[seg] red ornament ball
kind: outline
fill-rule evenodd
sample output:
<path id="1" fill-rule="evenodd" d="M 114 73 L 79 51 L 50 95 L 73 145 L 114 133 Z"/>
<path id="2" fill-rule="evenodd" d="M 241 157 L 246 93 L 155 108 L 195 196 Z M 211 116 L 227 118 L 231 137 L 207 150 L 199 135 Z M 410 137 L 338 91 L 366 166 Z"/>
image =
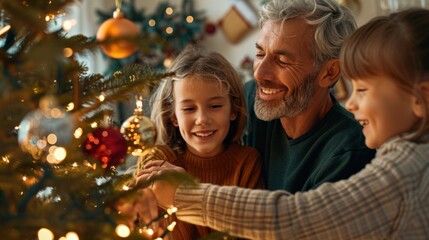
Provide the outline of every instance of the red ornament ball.
<path id="1" fill-rule="evenodd" d="M 109 19 L 102 23 L 97 31 L 96 36 L 97 40 L 101 42 L 112 39 L 112 42 L 105 42 L 100 45 L 101 50 L 107 55 L 113 58 L 120 59 L 125 58 L 129 56 L 134 53 L 138 49 L 138 45 L 134 42 L 123 39 L 114 41 L 115 38 L 121 38 L 134 37 L 139 35 L 139 31 L 136 25 L 131 21 L 123 17 L 119 12 L 118 14 L 114 14 L 114 17 Z"/>
<path id="2" fill-rule="evenodd" d="M 212 23 L 208 23 L 205 25 L 205 29 L 206 33 L 210 34 L 214 34 L 216 31 L 216 25 Z"/>
<path id="3" fill-rule="evenodd" d="M 90 155 L 101 162 L 103 168 L 108 168 L 119 165 L 124 162 L 124 158 L 127 152 L 127 143 L 125 139 L 118 129 L 114 128 L 96 128 L 93 132 L 88 134 L 83 146 L 83 150 L 86 154 Z"/>

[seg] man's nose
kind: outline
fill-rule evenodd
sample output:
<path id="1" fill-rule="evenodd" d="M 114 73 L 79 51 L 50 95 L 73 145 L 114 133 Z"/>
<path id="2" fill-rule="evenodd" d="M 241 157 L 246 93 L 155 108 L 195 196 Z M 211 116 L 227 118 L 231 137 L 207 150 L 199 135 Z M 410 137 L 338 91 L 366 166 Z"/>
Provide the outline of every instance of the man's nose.
<path id="1" fill-rule="evenodd" d="M 255 59 L 254 64 L 254 78 L 257 80 L 269 80 L 272 78 L 273 70 L 272 64 L 273 64 L 269 59 L 269 58 L 265 56 L 261 59 Z"/>

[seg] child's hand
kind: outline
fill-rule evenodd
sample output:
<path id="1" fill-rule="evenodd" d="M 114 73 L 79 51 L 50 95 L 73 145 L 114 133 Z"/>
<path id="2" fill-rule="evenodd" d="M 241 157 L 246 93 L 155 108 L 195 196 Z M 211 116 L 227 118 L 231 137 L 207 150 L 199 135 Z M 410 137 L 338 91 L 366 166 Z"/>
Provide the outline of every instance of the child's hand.
<path id="1" fill-rule="evenodd" d="M 160 180 L 160 181 L 155 181 L 151 188 L 155 194 L 158 201 L 159 206 L 166 209 L 167 208 L 173 207 L 175 193 L 179 183 L 174 183 Z M 186 171 L 182 168 L 174 165 L 166 161 L 162 160 L 154 160 L 147 163 L 137 177 L 137 181 L 143 180 L 166 173 L 171 172 L 184 172 Z"/>
<path id="2" fill-rule="evenodd" d="M 129 229 L 134 229 L 136 223 L 144 225 L 150 223 L 154 219 L 158 217 L 158 204 L 155 195 L 151 189 L 147 188 L 138 190 L 140 195 L 134 202 L 119 202 L 116 204 L 116 208 L 121 215 L 125 217 L 126 224 L 131 228 Z M 158 223 L 154 222 L 150 227 L 155 231 L 153 232 L 163 231 L 158 229 L 159 227 Z"/>

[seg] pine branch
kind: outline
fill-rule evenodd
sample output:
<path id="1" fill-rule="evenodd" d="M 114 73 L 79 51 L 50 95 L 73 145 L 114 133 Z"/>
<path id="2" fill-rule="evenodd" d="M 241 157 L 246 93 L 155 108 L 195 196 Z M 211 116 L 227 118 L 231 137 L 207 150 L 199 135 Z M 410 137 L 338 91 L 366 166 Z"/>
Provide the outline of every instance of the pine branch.
<path id="1" fill-rule="evenodd" d="M 77 116 L 83 116 L 109 103 L 116 102 L 123 100 L 128 100 L 136 94 L 140 94 L 147 89 L 160 81 L 159 80 L 172 75 L 175 73 L 155 73 L 145 66 L 134 64 L 132 65 L 128 65 L 124 67 L 123 71 L 117 72 L 109 78 L 96 84 L 93 89 L 85 89 L 83 90 L 87 96 L 83 101 L 85 103 L 90 105 L 77 111 Z M 101 91 L 104 94 L 106 101 L 99 101 L 98 97 Z M 94 89 L 97 89 L 98 96 L 94 94 Z M 84 85 L 88 87 L 92 87 L 86 84 Z M 93 96 L 88 96 L 90 92 Z"/>
<path id="2" fill-rule="evenodd" d="M 44 174 L 43 175 L 36 184 L 35 184 L 28 189 L 25 193 L 20 202 L 17 206 L 17 214 L 18 216 L 22 216 L 25 212 L 27 208 L 29 201 L 40 191 L 41 191 L 44 186 L 46 181 L 53 176 L 52 173 L 50 166 L 45 164 L 43 167 Z"/>

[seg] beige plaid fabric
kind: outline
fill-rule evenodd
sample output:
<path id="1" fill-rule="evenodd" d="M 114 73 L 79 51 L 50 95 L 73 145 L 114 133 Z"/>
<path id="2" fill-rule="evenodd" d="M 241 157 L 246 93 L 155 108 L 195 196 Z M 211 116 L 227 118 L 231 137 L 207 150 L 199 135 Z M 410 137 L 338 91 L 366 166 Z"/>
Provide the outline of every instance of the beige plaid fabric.
<path id="1" fill-rule="evenodd" d="M 231 235 L 253 239 L 393 239 L 429 239 L 429 144 L 416 144 L 396 138 L 385 144 L 377 151 L 376 158 L 360 172 L 346 180 L 333 183 L 325 183 L 315 190 L 292 195 L 284 191 L 277 191 L 251 190 L 234 187 L 222 187 L 206 184 L 201 184 L 197 187 L 191 187 L 181 186 L 176 193 L 175 203 L 178 208 L 177 216 L 181 219 L 196 224 L 204 225 L 222 231 L 228 231 Z"/>

